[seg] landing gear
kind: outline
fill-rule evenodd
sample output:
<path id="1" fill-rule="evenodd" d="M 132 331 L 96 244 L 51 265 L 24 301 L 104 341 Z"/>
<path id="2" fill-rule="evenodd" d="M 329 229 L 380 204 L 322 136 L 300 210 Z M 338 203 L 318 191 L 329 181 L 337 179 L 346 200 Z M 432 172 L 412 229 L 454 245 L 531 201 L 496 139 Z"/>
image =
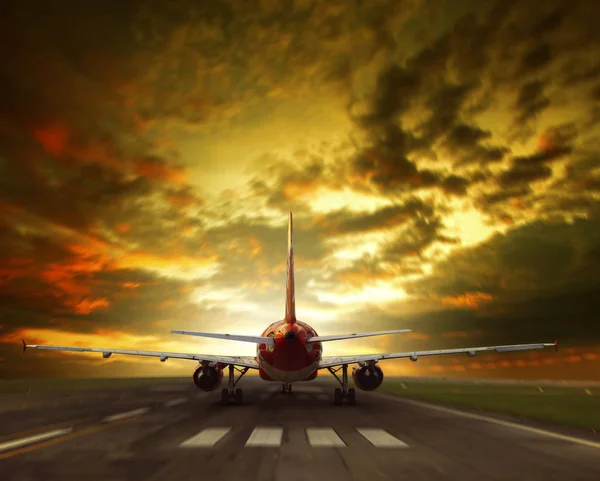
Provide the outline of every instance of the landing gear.
<path id="1" fill-rule="evenodd" d="M 337 379 L 341 386 L 341 388 L 336 388 L 334 391 L 334 405 L 339 405 L 343 404 L 343 400 L 346 399 L 348 405 L 356 405 L 355 389 L 353 388 L 348 389 L 348 365 L 343 363 L 342 367 L 335 370 L 330 367 L 328 369 L 335 378 Z M 342 371 L 342 379 L 338 378 L 337 372 L 341 369 Z"/>
<path id="2" fill-rule="evenodd" d="M 242 389 L 238 388 L 234 388 L 241 378 L 245 375 L 249 368 L 239 369 L 232 365 L 228 365 L 228 388 L 222 389 L 222 393 L 221 400 L 222 404 L 228 404 L 232 402 L 236 404 L 241 404 L 243 400 L 243 394 Z M 240 373 L 236 380 L 235 378 L 235 369 Z"/>
<path id="3" fill-rule="evenodd" d="M 282 385 L 282 393 L 291 393 L 292 391 L 292 385 L 289 383 L 285 383 L 283 384 Z"/>

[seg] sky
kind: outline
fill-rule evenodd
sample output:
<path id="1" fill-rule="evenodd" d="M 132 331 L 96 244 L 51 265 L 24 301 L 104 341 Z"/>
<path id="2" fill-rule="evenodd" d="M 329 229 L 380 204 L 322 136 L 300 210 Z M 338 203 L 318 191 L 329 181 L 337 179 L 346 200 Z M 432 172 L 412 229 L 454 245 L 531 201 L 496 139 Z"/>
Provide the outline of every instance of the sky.
<path id="1" fill-rule="evenodd" d="M 287 216 L 294 212 L 297 316 L 323 334 L 409 328 L 410 334 L 327 343 L 324 355 L 404 351 L 560 340 L 561 349 L 466 358 L 453 356 L 380 363 L 388 375 L 468 377 L 600 379 L 600 38 L 595 1 L 434 0 L 224 0 L 220 1 L 12 0 L 4 4 L 0 29 L 0 378 L 147 376 L 191 375 L 196 365 L 183 361 L 65 353 L 21 352 L 21 339 L 36 343 L 225 354 L 254 355 L 253 344 L 192 338 L 170 334 L 173 329 L 256 334 L 284 315 Z"/>

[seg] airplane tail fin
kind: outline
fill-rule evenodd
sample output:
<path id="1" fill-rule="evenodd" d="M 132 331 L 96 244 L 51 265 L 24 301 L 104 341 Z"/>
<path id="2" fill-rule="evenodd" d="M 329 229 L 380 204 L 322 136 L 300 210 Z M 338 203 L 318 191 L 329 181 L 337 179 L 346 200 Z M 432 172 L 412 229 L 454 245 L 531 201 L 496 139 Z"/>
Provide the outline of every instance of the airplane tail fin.
<path id="1" fill-rule="evenodd" d="M 286 302 L 285 321 L 291 324 L 296 323 L 295 306 L 294 272 L 293 238 L 293 220 L 291 211 L 289 215 L 288 236 L 287 270 L 286 295 Z"/>

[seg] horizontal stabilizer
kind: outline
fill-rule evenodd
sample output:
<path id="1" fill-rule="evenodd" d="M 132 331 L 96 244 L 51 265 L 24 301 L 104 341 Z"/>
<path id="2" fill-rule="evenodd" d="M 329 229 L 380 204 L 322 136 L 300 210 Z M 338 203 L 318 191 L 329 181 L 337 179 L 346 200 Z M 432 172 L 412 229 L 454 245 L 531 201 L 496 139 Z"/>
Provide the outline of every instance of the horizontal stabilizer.
<path id="1" fill-rule="evenodd" d="M 253 336 L 211 333 L 177 330 L 172 330 L 171 333 L 175 334 L 179 334 L 193 336 L 211 338 L 222 339 L 245 342 L 249 342 L 259 344 L 264 344 L 271 345 L 275 343 L 272 337 Z"/>
<path id="2" fill-rule="evenodd" d="M 403 333 L 410 332 L 412 331 L 409 329 L 401 329 L 403 330 L 398 330 L 382 331 L 374 332 L 356 333 L 340 335 L 320 336 L 313 337 L 309 340 L 312 342 L 323 342 L 348 339 L 368 337 L 374 336 Z"/>

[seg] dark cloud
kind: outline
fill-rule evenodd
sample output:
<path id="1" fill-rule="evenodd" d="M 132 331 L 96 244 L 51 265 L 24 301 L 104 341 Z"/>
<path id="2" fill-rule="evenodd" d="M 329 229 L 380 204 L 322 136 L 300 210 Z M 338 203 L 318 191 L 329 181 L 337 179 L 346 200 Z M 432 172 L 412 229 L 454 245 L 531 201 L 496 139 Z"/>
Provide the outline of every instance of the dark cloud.
<path id="1" fill-rule="evenodd" d="M 544 83 L 540 81 L 533 81 L 523 84 L 519 91 L 515 106 L 515 107 L 519 113 L 516 120 L 517 124 L 520 125 L 526 124 L 530 120 L 534 118 L 545 109 L 550 106 L 550 99 L 544 95 Z"/>
<path id="2" fill-rule="evenodd" d="M 374 146 L 361 152 L 353 158 L 351 166 L 351 176 L 358 176 L 361 181 L 374 186 L 384 192 L 395 192 L 412 191 L 427 188 L 438 188 L 450 195 L 464 195 L 470 183 L 467 179 L 457 175 L 438 172 L 425 168 L 419 169 L 416 163 L 408 158 L 409 153 L 420 148 L 423 144 L 410 133 L 404 130 L 399 125 L 389 125 L 384 134 L 379 138 Z"/>
<path id="3" fill-rule="evenodd" d="M 418 73 L 396 65 L 392 65 L 378 75 L 370 113 L 363 117 L 357 119 L 362 125 L 386 125 L 388 122 L 396 120 L 397 116 L 405 112 L 415 100 L 416 96 L 419 92 L 420 80 Z"/>
<path id="4" fill-rule="evenodd" d="M 456 123 L 459 117 L 459 113 L 469 94 L 472 90 L 472 86 L 468 85 L 453 85 L 449 84 L 441 87 L 428 98 L 427 106 L 431 112 L 430 118 L 422 127 L 425 139 L 429 142 L 433 142 L 449 131 Z"/>
<path id="5" fill-rule="evenodd" d="M 547 179 L 552 176 L 552 169 L 546 165 L 529 162 L 520 162 L 514 164 L 510 169 L 502 173 L 498 178 L 499 185 L 503 188 L 507 188 L 522 184 L 528 184 L 532 182 Z"/>
<path id="6" fill-rule="evenodd" d="M 525 156 L 516 156 L 511 159 L 511 167 L 507 170 L 501 173 L 498 178 L 498 184 L 503 188 L 509 188 L 516 186 L 550 178 L 552 175 L 552 168 L 547 164 L 562 159 L 573 152 L 572 143 L 576 136 L 576 132 L 571 124 L 561 124 L 547 129 L 538 140 L 538 149 L 535 153 Z"/>
<path id="7" fill-rule="evenodd" d="M 516 186 L 505 188 L 489 194 L 484 195 L 480 200 L 480 204 L 484 207 L 492 206 L 495 204 L 501 203 L 510 199 L 520 198 L 524 197 L 528 195 L 532 192 L 531 188 L 527 185 L 519 185 L 521 186 Z"/>
<path id="8" fill-rule="evenodd" d="M 541 44 L 543 45 L 536 46 L 525 55 L 522 61 L 522 65 L 521 66 L 524 73 L 526 73 L 539 70 L 550 62 L 551 58 L 551 47 L 547 44 Z"/>
<path id="9" fill-rule="evenodd" d="M 511 150 L 507 147 L 482 145 L 481 141 L 491 138 L 491 132 L 478 127 L 459 123 L 454 126 L 448 133 L 443 141 L 442 146 L 454 157 L 453 164 L 460 166 L 475 163 L 479 163 L 485 165 L 490 163 L 502 161 L 506 155 Z"/>
<path id="10" fill-rule="evenodd" d="M 591 290 L 598 280 L 598 270 L 590 268 L 600 262 L 600 258 L 596 258 L 597 251 L 596 246 L 600 238 L 599 223 L 595 220 L 577 219 L 572 224 L 539 221 L 517 228 L 504 235 L 497 235 L 482 246 L 466 249 L 456 253 L 447 260 L 439 264 L 431 280 L 424 281 L 414 288 L 430 290 L 440 295 L 453 295 L 470 291 L 485 291 L 495 297 L 502 297 L 502 302 L 528 299 L 542 293 L 547 296 L 553 293 Z"/>
<path id="11" fill-rule="evenodd" d="M 424 203 L 422 200 L 414 198 L 407 200 L 404 204 L 390 206 L 381 208 L 371 213 L 355 213 L 346 209 L 328 214 L 320 217 L 318 221 L 319 225 L 330 233 L 337 234 L 342 234 L 364 232 L 398 228 L 419 215 L 431 216 L 433 213 L 433 207 Z"/>
<path id="12" fill-rule="evenodd" d="M 406 229 L 402 232 L 392 241 L 387 244 L 383 251 L 382 257 L 387 261 L 400 261 L 407 257 L 418 257 L 422 256 L 424 250 L 431 246 L 434 242 L 451 243 L 449 244 L 457 243 L 458 239 L 452 238 L 442 234 L 443 224 L 439 217 L 419 217 Z"/>

